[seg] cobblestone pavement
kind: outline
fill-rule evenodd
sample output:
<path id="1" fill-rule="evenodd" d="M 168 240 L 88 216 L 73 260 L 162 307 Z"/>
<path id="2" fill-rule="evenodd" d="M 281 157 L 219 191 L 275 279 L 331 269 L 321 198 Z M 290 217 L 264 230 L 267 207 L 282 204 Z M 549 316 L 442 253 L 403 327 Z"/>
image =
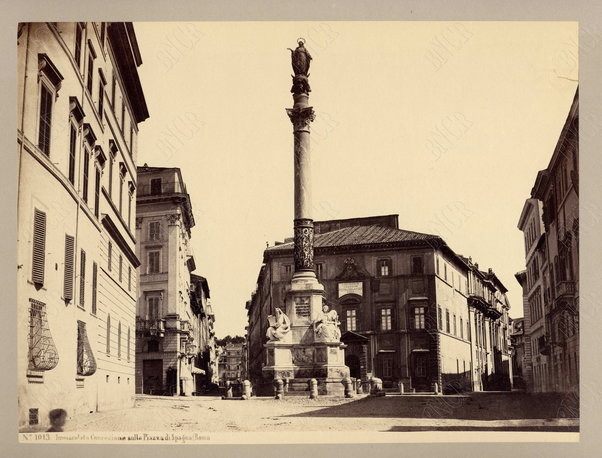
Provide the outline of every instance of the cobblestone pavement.
<path id="1" fill-rule="evenodd" d="M 578 399 L 570 395 L 530 395 L 515 393 L 474 393 L 469 395 L 450 396 L 416 395 L 376 397 L 361 396 L 351 399 L 321 397 L 315 400 L 290 396 L 282 400 L 267 398 L 252 398 L 248 400 L 225 400 L 215 397 L 178 397 L 138 396 L 134 408 L 81 415 L 69 420 L 64 431 L 195 431 L 199 432 L 298 431 L 397 431 L 452 430 L 551 431 L 579 431 Z"/>

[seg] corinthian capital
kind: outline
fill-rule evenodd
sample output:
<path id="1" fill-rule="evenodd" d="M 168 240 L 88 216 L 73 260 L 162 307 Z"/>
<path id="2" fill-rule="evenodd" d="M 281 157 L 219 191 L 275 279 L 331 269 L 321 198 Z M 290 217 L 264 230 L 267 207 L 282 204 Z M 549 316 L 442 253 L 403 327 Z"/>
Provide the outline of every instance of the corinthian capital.
<path id="1" fill-rule="evenodd" d="M 315 112 L 313 111 L 313 107 L 307 107 L 305 108 L 298 108 L 286 109 L 288 115 L 290 119 L 293 124 L 295 132 L 300 131 L 309 131 L 310 127 L 310 123 L 315 120 Z"/>

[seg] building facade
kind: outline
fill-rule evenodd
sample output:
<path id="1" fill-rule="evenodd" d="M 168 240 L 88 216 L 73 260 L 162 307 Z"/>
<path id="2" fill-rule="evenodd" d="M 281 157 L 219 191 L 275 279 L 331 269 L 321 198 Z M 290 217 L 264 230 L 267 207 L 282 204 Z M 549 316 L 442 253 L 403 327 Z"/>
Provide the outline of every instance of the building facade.
<path id="1" fill-rule="evenodd" d="M 138 258 L 135 253 L 136 238 L 134 228 L 136 172 L 138 125 L 149 117 L 137 69 L 142 62 L 132 23 L 38 23 L 18 24 L 18 95 L 17 147 L 18 151 L 18 232 L 17 251 L 19 428 L 44 428 L 48 423 L 48 410 L 64 408 L 70 416 L 78 413 L 133 406 L 134 400 L 134 356 L 136 285 Z"/>
<path id="2" fill-rule="evenodd" d="M 219 372 L 218 376 L 220 384 L 224 384 L 227 381 L 233 382 L 242 381 L 244 375 L 244 371 L 243 369 L 246 350 L 245 343 L 234 343 L 230 342 L 222 347 L 219 356 Z"/>
<path id="3" fill-rule="evenodd" d="M 512 363 L 513 385 L 514 389 L 526 390 L 527 384 L 525 374 L 525 370 L 527 359 L 525 348 L 525 337 L 526 335 L 524 326 L 525 322 L 524 316 L 512 320 L 511 325 L 511 331 L 510 335 L 512 354 Z"/>
<path id="4" fill-rule="evenodd" d="M 526 294 L 525 327 L 527 336 L 526 345 L 529 349 L 533 382 L 531 390 L 537 391 L 577 392 L 579 383 L 579 216 L 578 182 L 578 89 L 547 169 L 538 173 L 530 198 L 526 201 L 517 227 L 524 233 L 525 244 L 526 278 L 523 290 Z"/>
<path id="5" fill-rule="evenodd" d="M 491 389 L 499 386 L 504 373 L 509 378 L 508 333 L 508 303 L 505 297 L 506 290 L 492 271 L 482 273 L 472 261 L 454 253 L 440 237 L 398 229 L 397 215 L 315 222 L 315 270 L 320 282 L 325 288 L 326 299 L 338 313 L 341 323 L 342 341 L 348 346 L 345 350 L 345 364 L 350 368 L 351 376 L 367 383 L 371 377 L 382 378 L 385 388 L 397 389 L 402 382 L 405 390 L 451 392 L 468 390 Z M 287 240 L 266 249 L 255 292 L 247 303 L 248 325 L 247 363 L 250 381 L 255 384 L 260 378 L 265 359 L 264 345 L 266 341 L 267 317 L 283 304 L 285 289 L 293 273 L 293 241 Z M 509 387 L 509 381 L 500 386 Z"/>
<path id="6" fill-rule="evenodd" d="M 138 241 L 137 252 L 141 262 L 139 278 L 139 291 L 136 318 L 136 392 L 150 394 L 189 395 L 197 392 L 197 381 L 201 384 L 203 379 L 196 376 L 206 376 L 207 370 L 198 366 L 208 343 L 210 331 L 207 313 L 209 296 L 209 289 L 205 278 L 190 275 L 196 268 L 190 240 L 191 230 L 195 224 L 191 203 L 179 168 L 147 167 L 138 167 L 136 231 Z"/>
<path id="7" fill-rule="evenodd" d="M 198 342 L 197 347 L 197 354 L 194 366 L 201 369 L 204 373 L 199 373 L 195 375 L 195 392 L 199 393 L 208 391 L 210 385 L 217 376 L 215 335 L 214 326 L 215 317 L 211 305 L 210 292 L 207 279 L 199 275 L 191 274 L 191 307 L 193 311 L 193 318 L 194 342 Z"/>

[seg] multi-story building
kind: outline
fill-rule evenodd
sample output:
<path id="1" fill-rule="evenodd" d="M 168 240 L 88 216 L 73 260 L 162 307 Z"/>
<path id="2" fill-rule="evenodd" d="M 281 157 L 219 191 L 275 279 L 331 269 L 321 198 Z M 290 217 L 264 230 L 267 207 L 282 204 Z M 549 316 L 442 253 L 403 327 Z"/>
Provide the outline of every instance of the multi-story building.
<path id="1" fill-rule="evenodd" d="M 245 348 L 245 343 L 235 343 L 229 342 L 221 348 L 219 356 L 219 382 L 223 384 L 227 381 L 235 382 L 236 381 L 241 381 L 243 376 L 243 364 Z"/>
<path id="2" fill-rule="evenodd" d="M 436 387 L 445 392 L 509 387 L 509 383 L 501 380 L 509 378 L 508 333 L 508 303 L 505 296 L 506 289 L 492 271 L 482 272 L 471 260 L 458 255 L 438 236 L 398 229 L 398 215 L 315 222 L 315 268 L 318 279 L 324 285 L 326 299 L 338 313 L 341 323 L 342 341 L 347 345 L 345 363 L 350 368 L 351 376 L 366 382 L 372 377 L 382 378 L 385 388 L 397 388 L 401 382 L 406 390 L 429 391 Z M 265 356 L 263 345 L 266 341 L 267 317 L 284 304 L 285 290 L 293 273 L 293 242 L 289 239 L 264 250 L 264 262 L 259 273 L 256 290 L 247 304 L 248 316 L 248 365 L 249 377 L 254 385 L 259 383 Z"/>
<path id="3" fill-rule="evenodd" d="M 206 278 L 195 274 L 191 274 L 191 307 L 193 311 L 193 334 L 194 338 L 193 342 L 198 342 L 197 347 L 197 356 L 194 366 L 200 368 L 204 373 L 195 375 L 195 392 L 199 393 L 207 390 L 214 377 L 215 365 L 215 346 L 214 315 L 211 306 L 210 293 L 208 283 Z"/>
<path id="4" fill-rule="evenodd" d="M 199 343 L 206 335 L 202 325 L 209 295 L 208 283 L 200 276 L 191 281 L 191 273 L 196 267 L 190 241 L 191 231 L 195 224 L 191 203 L 179 168 L 150 167 L 146 165 L 138 168 L 136 231 L 138 242 L 136 249 L 141 262 L 139 278 L 139 291 L 136 318 L 136 392 L 149 394 L 160 393 L 190 395 L 196 391 L 196 375 L 206 375 L 206 370 L 197 367 L 199 354 L 205 350 Z"/>
<path id="5" fill-rule="evenodd" d="M 511 342 L 512 358 L 513 387 L 516 389 L 525 389 L 527 386 L 524 369 L 526 366 L 527 359 L 525 349 L 525 330 L 524 326 L 525 322 L 524 316 L 519 318 L 512 319 L 510 337 Z"/>
<path id="6" fill-rule="evenodd" d="M 578 330 L 579 302 L 579 268 L 578 159 L 578 89 L 547 169 L 538 173 L 530 198 L 526 200 L 518 225 L 519 229 L 524 233 L 527 271 L 523 290 L 526 294 L 525 325 L 527 336 L 526 346 L 530 348 L 534 391 L 578 391 L 579 375 L 579 334 Z"/>
<path id="7" fill-rule="evenodd" d="M 545 338 L 547 330 L 547 325 L 544 315 L 544 302 L 545 284 L 549 284 L 548 271 L 548 262 L 546 244 L 546 236 L 542 218 L 542 203 L 535 198 L 526 199 L 519 221 L 518 228 L 525 233 L 524 241 L 526 268 L 524 276 L 517 274 L 517 278 L 523 289 L 525 328 L 529 340 L 526 346 L 526 370 L 529 374 L 527 380 L 529 390 L 538 392 L 550 390 L 548 373 L 549 361 L 545 351 Z"/>
<path id="8" fill-rule="evenodd" d="M 142 62 L 132 23 L 52 23 L 20 24 L 18 28 L 18 110 L 17 133 L 18 165 L 18 341 L 19 428 L 42 428 L 47 425 L 49 409 L 64 408 L 70 416 L 77 413 L 132 406 L 134 399 L 134 354 L 137 260 L 135 252 L 136 239 L 132 225 L 135 208 L 136 171 L 138 124 L 149 117 L 137 69 Z"/>

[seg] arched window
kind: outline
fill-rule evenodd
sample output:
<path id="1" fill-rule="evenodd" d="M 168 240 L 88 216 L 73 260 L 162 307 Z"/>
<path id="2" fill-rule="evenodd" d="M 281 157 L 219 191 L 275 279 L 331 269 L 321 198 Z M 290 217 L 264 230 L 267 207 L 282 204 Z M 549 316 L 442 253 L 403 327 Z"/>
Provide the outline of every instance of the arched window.
<path id="1" fill-rule="evenodd" d="M 111 320 L 110 313 L 107 318 L 106 333 L 106 353 L 109 354 L 110 352 L 110 340 L 111 324 Z"/>

